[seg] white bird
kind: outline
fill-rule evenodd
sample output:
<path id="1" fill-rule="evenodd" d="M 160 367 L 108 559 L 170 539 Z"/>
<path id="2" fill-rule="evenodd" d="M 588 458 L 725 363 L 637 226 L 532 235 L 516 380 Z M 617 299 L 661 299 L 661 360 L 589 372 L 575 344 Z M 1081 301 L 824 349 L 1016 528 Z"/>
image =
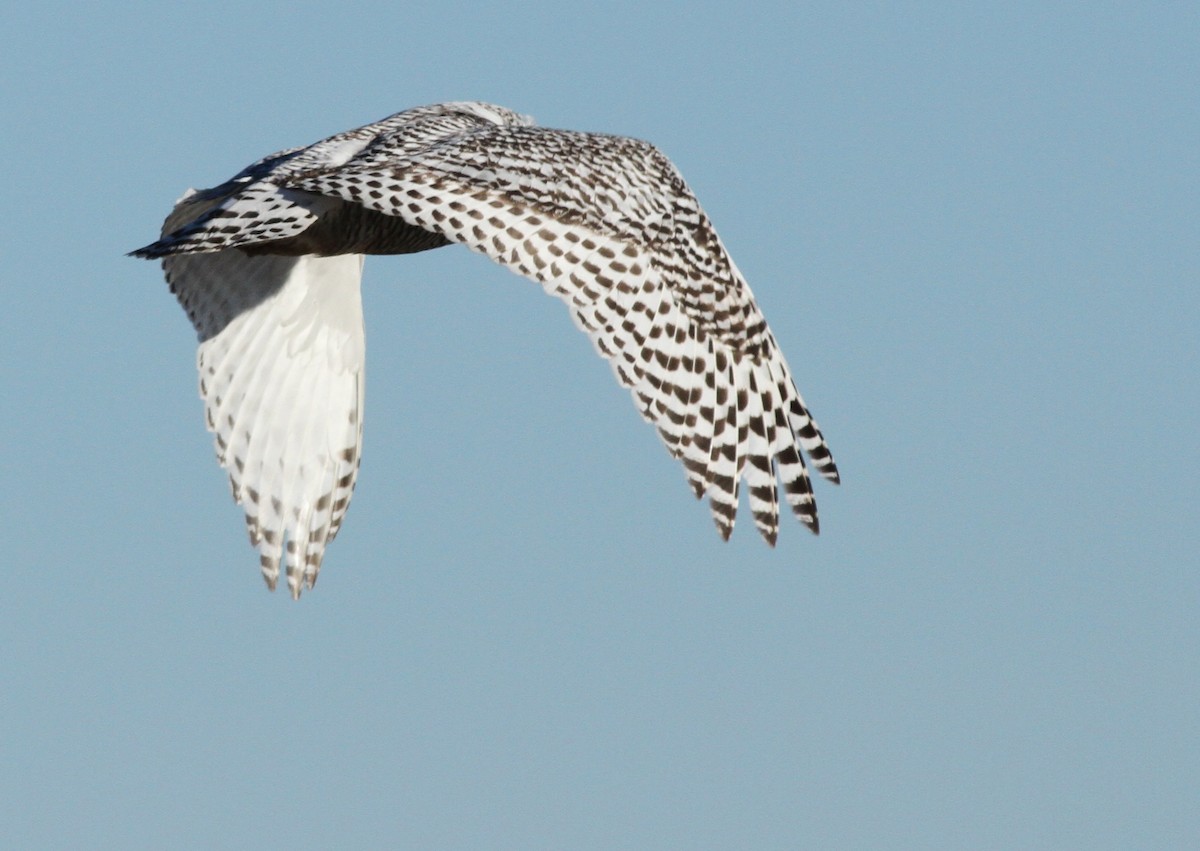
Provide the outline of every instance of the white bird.
<path id="1" fill-rule="evenodd" d="M 626 137 L 542 128 L 509 109 L 478 102 L 454 102 L 415 108 L 313 144 L 271 154 L 213 189 L 186 192 L 164 223 L 162 238 L 131 255 L 162 259 L 167 280 L 199 333 L 200 392 L 221 465 L 227 470 L 269 588 L 275 589 L 282 560 L 293 598 L 315 583 L 326 547 L 340 529 L 358 474 L 362 430 L 364 345 L 360 285 L 364 254 L 403 254 L 459 243 L 486 255 L 561 298 L 675 458 L 679 458 L 697 498 L 707 494 L 719 533 L 727 540 L 734 525 L 740 481 L 745 479 L 756 527 L 772 546 L 778 531 L 777 474 L 791 510 L 816 534 L 818 513 L 800 447 L 827 480 L 839 482 L 837 468 L 748 286 L 675 166 L 651 144 Z"/>

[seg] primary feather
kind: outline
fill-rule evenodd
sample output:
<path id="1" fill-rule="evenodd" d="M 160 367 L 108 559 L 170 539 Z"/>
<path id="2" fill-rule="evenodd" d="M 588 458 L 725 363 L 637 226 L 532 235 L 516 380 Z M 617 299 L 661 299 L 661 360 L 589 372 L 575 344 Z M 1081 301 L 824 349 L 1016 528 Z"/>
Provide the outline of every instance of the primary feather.
<path id="1" fill-rule="evenodd" d="M 303 148 L 288 149 L 260 160 L 217 188 L 185 194 L 164 224 L 162 237 L 132 255 L 162 259 L 167 279 L 198 331 L 200 386 L 208 423 L 271 589 L 283 563 L 293 598 L 316 581 L 325 549 L 341 525 L 358 472 L 363 407 L 363 335 L 360 288 L 363 254 L 405 254 L 459 242 L 539 284 L 562 300 L 674 456 L 680 459 L 696 496 L 708 494 L 718 531 L 727 539 L 734 525 L 740 480 L 748 482 L 752 515 L 762 536 L 773 545 L 778 531 L 777 474 L 792 512 L 815 533 L 818 515 L 800 448 L 824 477 L 837 483 L 837 468 L 748 287 L 689 188 L 666 156 L 646 142 L 624 137 L 541 128 L 513 111 L 475 101 L 418 107 Z"/>

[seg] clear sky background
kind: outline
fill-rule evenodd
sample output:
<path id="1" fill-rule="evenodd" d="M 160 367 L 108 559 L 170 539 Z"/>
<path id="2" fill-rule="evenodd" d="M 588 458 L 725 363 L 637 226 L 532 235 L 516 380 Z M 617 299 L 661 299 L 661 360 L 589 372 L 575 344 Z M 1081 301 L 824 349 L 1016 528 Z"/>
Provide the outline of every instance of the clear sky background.
<path id="1" fill-rule="evenodd" d="M 6 10 L 3 40 L 0 276 L 0 833 L 13 848 L 1200 848 L 1200 560 L 1197 556 L 1200 404 L 1200 11 L 1191 3 L 520 4 L 41 3 Z M 555 126 L 635 135 L 656 142 L 681 167 L 752 286 L 844 471 L 840 489 L 817 482 L 822 537 L 790 521 L 771 551 L 743 515 L 729 545 L 561 305 L 519 278 L 460 248 L 366 263 L 368 353 L 365 462 L 352 508 L 311 595 L 267 594 L 201 418 L 191 329 L 154 265 L 123 254 L 149 241 L 184 188 L 217 184 L 256 158 L 428 102 L 494 100 Z"/>

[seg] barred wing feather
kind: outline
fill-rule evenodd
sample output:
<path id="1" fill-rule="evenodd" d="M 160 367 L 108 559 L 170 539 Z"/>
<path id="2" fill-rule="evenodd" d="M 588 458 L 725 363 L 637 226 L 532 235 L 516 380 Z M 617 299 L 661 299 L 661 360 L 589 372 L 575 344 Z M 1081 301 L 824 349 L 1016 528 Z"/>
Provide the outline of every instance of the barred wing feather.
<path id="1" fill-rule="evenodd" d="M 342 523 L 357 476 L 362 428 L 364 341 L 359 286 L 363 255 L 315 256 L 248 255 L 235 249 L 214 252 L 170 255 L 163 260 L 167 280 L 194 323 L 200 338 L 197 360 L 207 428 L 214 434 L 218 460 L 228 473 L 234 499 L 243 506 L 251 543 L 257 547 L 264 579 L 273 590 L 283 562 L 292 596 L 315 583 L 326 545 L 334 539 Z M 167 226 L 193 212 L 186 197 L 167 221 Z"/>

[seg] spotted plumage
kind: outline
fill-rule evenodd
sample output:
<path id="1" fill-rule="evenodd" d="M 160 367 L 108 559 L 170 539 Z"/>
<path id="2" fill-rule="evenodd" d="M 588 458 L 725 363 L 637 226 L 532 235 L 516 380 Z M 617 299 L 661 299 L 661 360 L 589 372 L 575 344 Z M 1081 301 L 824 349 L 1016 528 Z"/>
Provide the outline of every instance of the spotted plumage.
<path id="1" fill-rule="evenodd" d="M 727 539 L 734 525 L 740 482 L 746 480 L 752 516 L 762 536 L 773 545 L 778 531 L 778 477 L 791 510 L 815 533 L 817 512 L 801 448 L 826 479 L 839 481 L 834 461 L 746 284 L 696 200 L 670 161 L 649 143 L 624 137 L 540 128 L 523 115 L 489 104 L 462 101 L 412 109 L 303 148 L 288 149 L 258 161 L 217 188 L 185 194 L 165 223 L 162 238 L 132 254 L 162 260 L 168 281 L 198 331 L 200 384 L 208 424 L 260 558 L 266 583 L 274 589 L 282 563 L 294 598 L 315 582 L 325 549 L 340 528 L 359 468 L 363 397 L 363 332 L 359 290 L 363 254 L 406 254 L 458 242 L 493 259 L 561 298 L 674 457 L 678 458 L 697 497 L 707 494 L 719 533 Z"/>

